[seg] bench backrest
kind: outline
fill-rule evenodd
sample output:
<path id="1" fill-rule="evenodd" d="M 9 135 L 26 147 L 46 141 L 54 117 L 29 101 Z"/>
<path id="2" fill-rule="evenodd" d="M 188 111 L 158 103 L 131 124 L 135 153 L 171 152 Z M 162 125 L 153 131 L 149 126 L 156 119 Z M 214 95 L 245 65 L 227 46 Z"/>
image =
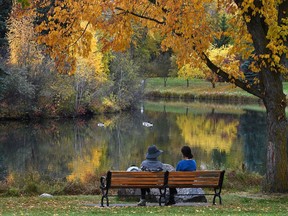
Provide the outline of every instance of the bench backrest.
<path id="1" fill-rule="evenodd" d="M 162 172 L 164 171 L 156 172 L 149 172 L 143 171 L 139 172 L 121 171 L 108 171 L 107 176 L 107 184 L 108 188 L 139 188 L 139 186 L 142 188 L 163 188 L 166 184 L 167 182 L 168 172 Z"/>
<path id="2" fill-rule="evenodd" d="M 170 172 L 169 174 L 168 183 L 168 187 L 183 188 L 188 188 L 195 187 L 193 188 L 203 187 L 220 188 L 222 187 L 224 175 L 225 171 L 217 170 L 208 171 L 204 170 L 206 171 L 180 171 Z"/>

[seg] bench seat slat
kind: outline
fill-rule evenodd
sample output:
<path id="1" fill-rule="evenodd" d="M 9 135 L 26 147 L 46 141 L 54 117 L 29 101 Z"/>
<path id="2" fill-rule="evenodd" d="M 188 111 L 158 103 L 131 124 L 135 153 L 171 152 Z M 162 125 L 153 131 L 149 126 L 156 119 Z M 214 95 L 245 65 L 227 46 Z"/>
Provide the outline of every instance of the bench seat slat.
<path id="1" fill-rule="evenodd" d="M 201 178 L 203 177 L 198 178 L 200 177 L 193 177 L 189 176 L 183 177 L 178 177 L 174 176 L 176 177 L 171 177 L 169 178 L 169 182 L 172 181 L 218 181 L 219 179 L 220 178 L 213 177 Z"/>
<path id="2" fill-rule="evenodd" d="M 142 188 L 163 188 L 163 185 L 150 185 L 145 184 L 141 185 L 111 185 L 110 189 L 111 188 L 139 188 L 137 189 Z"/>
<path id="3" fill-rule="evenodd" d="M 218 185 L 218 181 L 191 181 L 187 180 L 189 181 L 170 181 L 168 182 L 168 186 L 173 184 L 176 185 L 174 184 L 178 185 L 185 184 L 194 185 L 198 184 L 196 185 Z"/>
<path id="4" fill-rule="evenodd" d="M 183 184 L 181 185 L 169 185 L 169 188 L 203 188 L 201 187 L 205 188 L 203 187 L 208 188 L 219 188 L 218 185 L 199 185 L 193 184 L 195 185 L 187 184 L 188 185 Z"/>
<path id="5" fill-rule="evenodd" d="M 220 175 L 220 173 L 219 172 L 207 171 L 174 171 L 176 172 L 171 172 L 169 173 L 169 177 L 175 177 L 173 176 L 178 177 L 185 176 L 183 177 L 187 176 L 202 177 L 219 177 Z"/>
<path id="6" fill-rule="evenodd" d="M 136 185 L 136 183 L 147 182 L 158 182 L 163 184 L 164 183 L 164 179 L 160 179 L 156 178 L 158 179 L 153 178 L 155 179 L 151 178 L 147 179 L 148 178 L 139 179 L 127 178 L 126 180 L 124 179 L 112 179 L 112 182 L 121 182 L 119 183 L 124 182 L 135 182 Z"/>
<path id="7" fill-rule="evenodd" d="M 153 181 L 149 182 L 145 181 L 146 182 L 142 181 L 144 182 L 124 182 L 120 181 L 122 182 L 116 182 L 118 181 L 114 182 L 115 181 L 111 182 L 111 186 L 116 185 L 141 185 L 139 186 L 144 185 L 153 185 L 151 186 L 156 185 L 162 185 L 162 187 L 164 186 L 163 182 L 151 182 Z"/>
<path id="8" fill-rule="evenodd" d="M 147 176 L 155 177 L 160 176 L 158 177 L 164 176 L 164 172 L 143 172 L 145 171 L 137 172 L 129 172 L 120 171 L 116 172 L 112 172 L 113 177 L 127 177 L 132 176 L 141 178 L 144 177 L 149 177 Z"/>

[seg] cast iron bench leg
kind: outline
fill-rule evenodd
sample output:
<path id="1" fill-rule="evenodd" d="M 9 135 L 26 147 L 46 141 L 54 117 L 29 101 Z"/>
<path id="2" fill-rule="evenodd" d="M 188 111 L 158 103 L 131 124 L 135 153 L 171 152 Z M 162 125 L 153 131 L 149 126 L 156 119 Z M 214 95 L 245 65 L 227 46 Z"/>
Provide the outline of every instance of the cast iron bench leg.
<path id="1" fill-rule="evenodd" d="M 222 199 L 220 194 L 221 190 L 221 188 L 217 193 L 217 189 L 214 188 L 215 194 L 213 198 L 213 205 L 216 205 L 216 197 L 220 198 L 219 199 L 219 203 L 222 204 Z"/>
<path id="2" fill-rule="evenodd" d="M 162 197 L 163 199 L 164 197 L 164 202 L 165 200 L 166 192 L 166 188 L 161 189 L 160 187 L 159 189 L 160 194 L 159 201 L 159 206 L 161 206 Z"/>
<path id="3" fill-rule="evenodd" d="M 104 203 L 103 205 L 104 199 L 106 199 L 106 206 L 109 206 L 108 193 L 108 189 L 105 190 L 105 192 L 104 192 L 104 188 L 102 191 L 101 206 L 102 207 L 104 207 Z"/>

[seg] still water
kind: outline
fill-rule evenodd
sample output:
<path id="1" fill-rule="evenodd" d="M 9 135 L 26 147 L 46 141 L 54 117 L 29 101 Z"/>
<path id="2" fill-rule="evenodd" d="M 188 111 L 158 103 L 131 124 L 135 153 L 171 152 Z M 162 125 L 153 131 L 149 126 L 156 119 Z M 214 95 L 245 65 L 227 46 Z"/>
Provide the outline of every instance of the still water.
<path id="1" fill-rule="evenodd" d="M 158 158 L 163 162 L 175 165 L 181 158 L 180 148 L 184 145 L 190 145 L 199 169 L 228 169 L 232 170 L 243 169 L 261 174 L 265 173 L 266 148 L 265 144 L 266 134 L 265 110 L 262 106 L 257 104 L 248 106 L 216 104 L 195 102 L 157 102 L 145 101 L 139 109 L 132 112 L 94 117 L 93 119 L 69 120 L 47 120 L 39 122 L 0 122 L 0 180 L 4 179 L 12 173 L 22 173 L 34 171 L 50 178 L 61 179 L 67 178 L 68 180 L 83 179 L 92 174 L 105 172 L 110 169 L 117 170 L 124 170 L 133 165 L 139 165 L 144 158 L 149 145 L 155 144 L 165 152 Z M 154 125 L 146 125 L 142 122 L 148 122 Z"/>

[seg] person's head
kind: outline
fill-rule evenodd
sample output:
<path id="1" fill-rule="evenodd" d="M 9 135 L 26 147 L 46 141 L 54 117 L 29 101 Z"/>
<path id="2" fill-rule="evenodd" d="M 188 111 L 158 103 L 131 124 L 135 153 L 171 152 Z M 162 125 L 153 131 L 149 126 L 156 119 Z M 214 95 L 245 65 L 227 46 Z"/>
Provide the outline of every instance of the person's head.
<path id="1" fill-rule="evenodd" d="M 181 149 L 181 150 L 183 157 L 190 159 L 194 158 L 193 157 L 193 153 L 192 155 L 191 148 L 188 146 L 183 146 Z"/>
<path id="2" fill-rule="evenodd" d="M 146 155 L 146 159 L 155 159 L 164 151 L 157 149 L 158 148 L 154 145 L 152 145 L 148 147 L 148 151 Z"/>

